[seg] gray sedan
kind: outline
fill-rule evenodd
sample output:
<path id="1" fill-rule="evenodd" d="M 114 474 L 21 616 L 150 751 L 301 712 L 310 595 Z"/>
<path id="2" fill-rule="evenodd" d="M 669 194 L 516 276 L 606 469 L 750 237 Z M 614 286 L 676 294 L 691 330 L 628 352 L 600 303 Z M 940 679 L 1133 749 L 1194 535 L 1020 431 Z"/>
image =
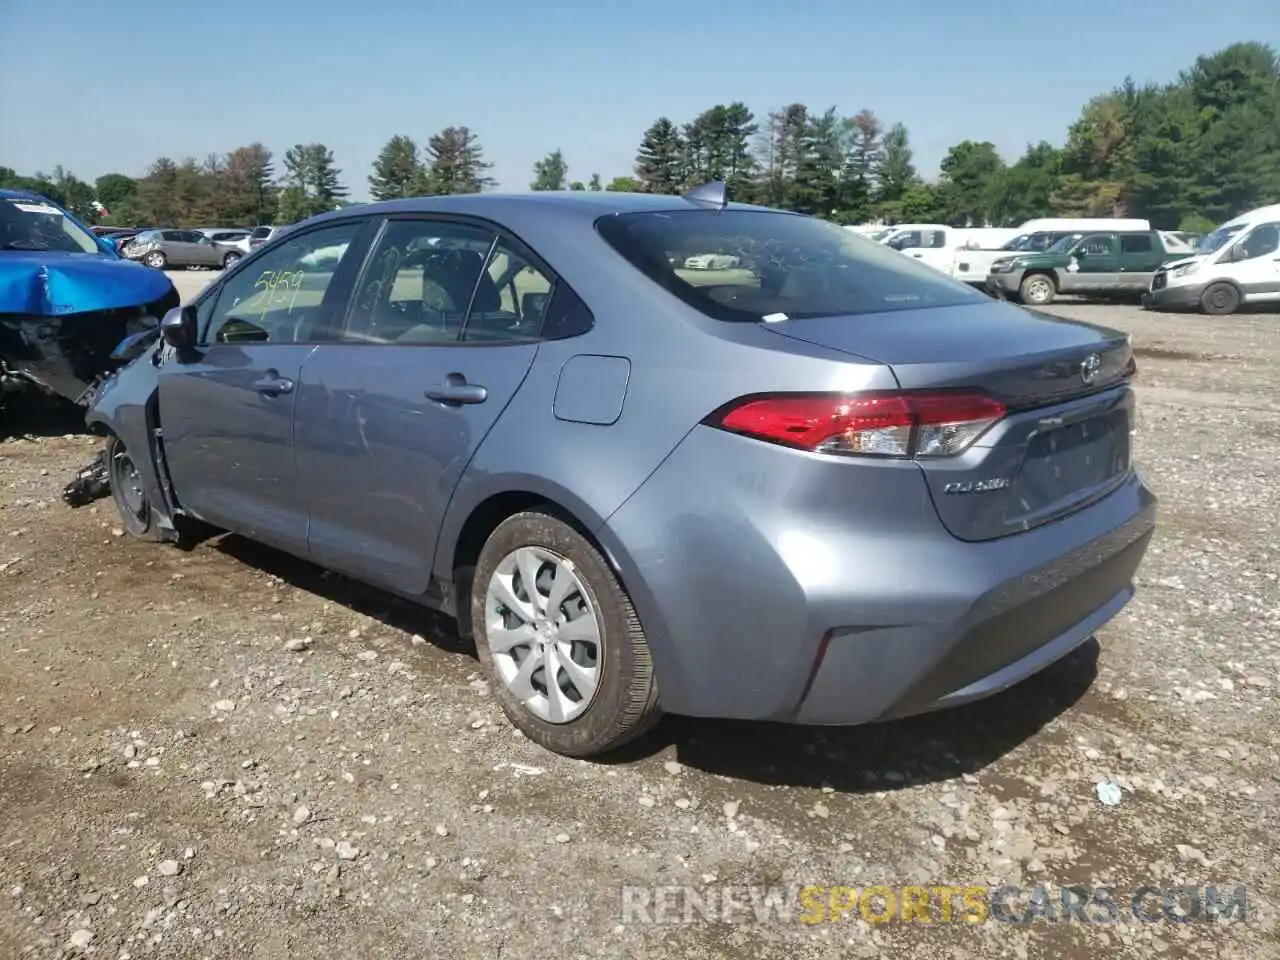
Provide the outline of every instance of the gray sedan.
<path id="1" fill-rule="evenodd" d="M 243 252 L 232 245 L 232 240 L 224 244 L 217 242 L 201 231 L 180 229 L 156 229 L 137 234 L 121 248 L 121 253 L 125 258 L 142 262 L 157 269 L 172 267 L 204 267 L 218 270 L 232 265 L 243 256 Z"/>
<path id="2" fill-rule="evenodd" d="M 313 218 L 252 254 L 163 321 L 159 340 L 121 345 L 137 358 L 101 390 L 88 420 L 106 439 L 113 497 L 127 531 L 141 539 L 177 541 L 198 523 L 238 533 L 453 615 L 475 646 L 507 717 L 537 743 L 570 756 L 597 755 L 641 734 L 662 712 L 811 724 L 849 724 L 903 716 L 985 697 L 1037 672 L 1087 640 L 1125 606 L 1155 525 L 1155 500 L 1130 463 L 1135 357 L 1125 334 L 1000 303 L 894 251 L 815 218 L 729 202 L 714 183 L 682 197 L 593 192 L 431 197 L 354 206 Z"/>

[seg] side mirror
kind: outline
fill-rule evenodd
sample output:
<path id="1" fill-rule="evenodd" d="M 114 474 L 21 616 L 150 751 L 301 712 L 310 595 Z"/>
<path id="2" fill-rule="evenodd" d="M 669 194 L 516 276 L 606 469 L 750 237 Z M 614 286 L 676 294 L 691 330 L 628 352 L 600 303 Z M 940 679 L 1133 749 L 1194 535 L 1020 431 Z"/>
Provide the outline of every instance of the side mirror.
<path id="1" fill-rule="evenodd" d="M 158 332 L 154 327 L 131 334 L 119 343 L 111 353 L 110 358 L 125 365 L 144 353 L 157 340 Z"/>
<path id="2" fill-rule="evenodd" d="M 1078 259 L 1082 259 L 1086 257 L 1088 253 L 1087 248 L 1081 247 L 1072 250 L 1070 255 Z"/>
<path id="3" fill-rule="evenodd" d="M 173 307 L 164 317 L 160 327 L 162 336 L 166 343 L 178 350 L 188 350 L 195 345 L 197 336 L 195 307 L 190 306 Z"/>

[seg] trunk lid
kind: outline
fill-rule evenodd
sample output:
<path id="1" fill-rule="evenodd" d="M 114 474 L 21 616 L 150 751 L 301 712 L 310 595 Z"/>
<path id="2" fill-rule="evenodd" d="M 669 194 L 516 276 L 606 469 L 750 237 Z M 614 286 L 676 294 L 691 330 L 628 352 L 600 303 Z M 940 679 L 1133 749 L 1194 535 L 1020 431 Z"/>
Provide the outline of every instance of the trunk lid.
<path id="1" fill-rule="evenodd" d="M 815 343 L 888 365 L 903 389 L 979 388 L 1005 402 L 1009 412 L 966 451 L 955 457 L 918 460 L 943 525 L 957 538 L 968 541 L 988 540 L 1033 528 L 1066 515 L 1110 492 L 1129 472 L 1133 395 L 1128 383 L 1132 351 L 1128 336 L 1121 331 L 1057 317 L 993 300 L 975 306 L 913 310 L 881 314 L 790 320 L 766 325 L 776 335 Z"/>

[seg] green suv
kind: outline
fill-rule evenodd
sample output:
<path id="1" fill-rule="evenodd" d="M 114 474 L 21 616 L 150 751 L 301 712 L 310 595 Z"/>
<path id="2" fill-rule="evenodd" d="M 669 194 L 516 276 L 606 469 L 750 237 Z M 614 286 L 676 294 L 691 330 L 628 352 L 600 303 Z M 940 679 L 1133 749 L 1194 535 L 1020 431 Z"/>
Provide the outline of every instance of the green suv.
<path id="1" fill-rule="evenodd" d="M 1060 294 L 1136 300 L 1147 290 L 1153 275 L 1163 262 L 1187 254 L 1180 250 L 1170 250 L 1160 231 L 1112 231 L 1072 234 L 1064 237 L 1042 252 L 1029 252 L 999 259 L 992 264 L 984 285 L 986 293 L 1037 306 L 1049 304 Z"/>

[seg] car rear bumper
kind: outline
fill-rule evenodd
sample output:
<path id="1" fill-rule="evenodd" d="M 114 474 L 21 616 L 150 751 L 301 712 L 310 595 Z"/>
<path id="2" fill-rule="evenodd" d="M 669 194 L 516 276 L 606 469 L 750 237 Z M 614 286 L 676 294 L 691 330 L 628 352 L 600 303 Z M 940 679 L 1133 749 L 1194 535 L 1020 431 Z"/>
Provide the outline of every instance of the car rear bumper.
<path id="1" fill-rule="evenodd" d="M 650 640 L 663 707 L 671 713 L 818 724 L 849 724 L 909 715 L 985 697 L 1022 680 L 1070 652 L 1116 615 L 1133 595 L 1133 579 L 1154 530 L 1156 500 L 1135 474 L 1103 499 L 1055 523 L 994 541 L 965 544 L 941 527 L 918 468 L 912 463 L 855 464 L 783 451 L 751 440 L 699 427 L 599 531 L 602 542 L 615 558 Z"/>

